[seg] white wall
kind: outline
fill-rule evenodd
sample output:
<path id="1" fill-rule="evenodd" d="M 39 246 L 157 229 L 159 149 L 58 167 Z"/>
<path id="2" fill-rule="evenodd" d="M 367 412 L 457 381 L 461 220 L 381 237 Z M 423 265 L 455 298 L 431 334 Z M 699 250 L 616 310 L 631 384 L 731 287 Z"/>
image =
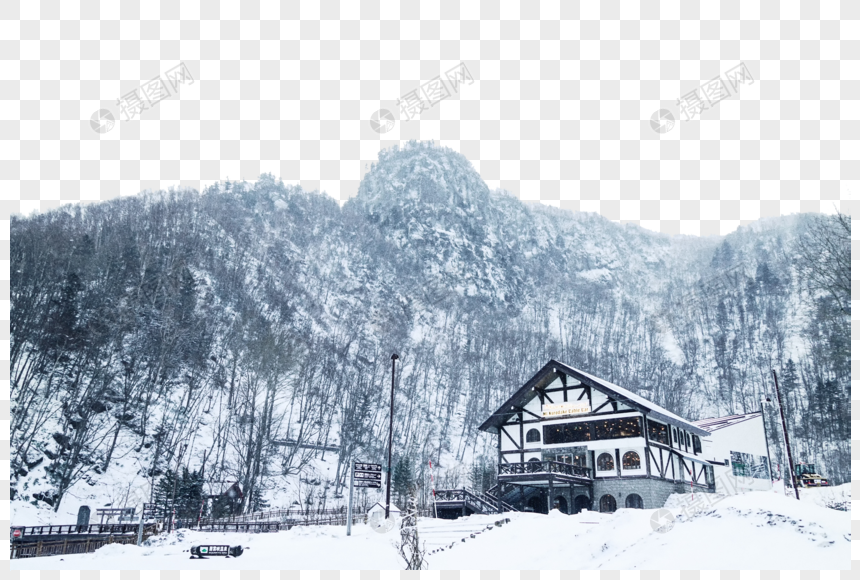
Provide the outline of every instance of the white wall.
<path id="1" fill-rule="evenodd" d="M 723 463 L 729 459 L 729 466 L 714 465 L 714 474 L 716 482 L 717 492 L 729 495 L 758 490 L 766 491 L 771 489 L 771 484 L 769 480 L 749 477 L 737 477 L 732 474 L 731 459 L 731 451 L 747 453 L 756 456 L 767 457 L 767 450 L 764 437 L 762 418 L 758 416 L 736 424 L 716 430 L 708 437 L 702 439 L 703 449 L 702 458 Z M 774 470 L 778 459 L 771 455 Z"/>

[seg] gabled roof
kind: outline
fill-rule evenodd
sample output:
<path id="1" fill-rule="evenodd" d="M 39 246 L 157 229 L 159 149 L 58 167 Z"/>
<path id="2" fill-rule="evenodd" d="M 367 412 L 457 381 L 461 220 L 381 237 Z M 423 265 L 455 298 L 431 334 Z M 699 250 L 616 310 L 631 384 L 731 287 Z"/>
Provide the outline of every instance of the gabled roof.
<path id="1" fill-rule="evenodd" d="M 560 373 L 575 378 L 585 385 L 625 403 L 655 419 L 667 422 L 698 435 L 707 436 L 709 432 L 689 421 L 680 417 L 669 411 L 626 389 L 552 359 L 528 381 L 479 427 L 480 430 L 496 433 L 512 414 L 511 407 L 520 407 L 533 397 L 532 389 L 545 387 L 554 380 Z"/>
<path id="2" fill-rule="evenodd" d="M 694 422 L 696 425 L 711 432 L 746 421 L 757 418 L 761 416 L 761 412 L 758 412 L 745 414 L 724 416 L 725 417 L 710 418 L 697 421 Z"/>

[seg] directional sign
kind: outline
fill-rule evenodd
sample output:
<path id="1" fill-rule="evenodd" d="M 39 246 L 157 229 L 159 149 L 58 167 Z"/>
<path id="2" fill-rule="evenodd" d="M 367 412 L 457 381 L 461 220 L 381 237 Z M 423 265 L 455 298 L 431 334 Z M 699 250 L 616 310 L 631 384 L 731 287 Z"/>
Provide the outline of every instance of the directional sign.
<path id="1" fill-rule="evenodd" d="M 381 464 L 373 464 L 356 462 L 354 465 L 355 470 L 358 471 L 379 472 L 380 473 L 382 472 L 382 468 Z"/>
<path id="2" fill-rule="evenodd" d="M 355 487 L 376 488 L 381 488 L 382 484 L 381 481 L 359 480 L 355 480 L 354 485 Z"/>
<path id="3" fill-rule="evenodd" d="M 356 462 L 354 465 L 354 484 L 356 487 L 381 488 L 382 482 L 382 468 L 381 464 L 373 464 Z"/>

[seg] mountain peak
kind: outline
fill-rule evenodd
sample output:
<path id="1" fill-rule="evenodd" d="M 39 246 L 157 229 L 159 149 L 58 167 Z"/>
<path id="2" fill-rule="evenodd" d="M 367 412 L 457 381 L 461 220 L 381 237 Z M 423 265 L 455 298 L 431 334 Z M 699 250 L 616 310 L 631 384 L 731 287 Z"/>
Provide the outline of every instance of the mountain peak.
<path id="1" fill-rule="evenodd" d="M 462 208 L 487 201 L 489 190 L 469 160 L 461 154 L 449 148 L 441 146 L 432 141 L 424 142 L 412 140 L 400 146 L 396 145 L 380 152 L 378 161 L 364 177 L 359 188 L 357 200 L 374 213 L 385 204 L 408 204 L 416 202 L 442 208 Z"/>

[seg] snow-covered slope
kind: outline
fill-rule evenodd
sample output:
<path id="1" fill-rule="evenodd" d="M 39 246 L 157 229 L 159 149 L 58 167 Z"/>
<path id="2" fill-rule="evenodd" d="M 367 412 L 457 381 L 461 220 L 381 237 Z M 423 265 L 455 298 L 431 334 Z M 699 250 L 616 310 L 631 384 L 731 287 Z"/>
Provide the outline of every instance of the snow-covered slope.
<path id="1" fill-rule="evenodd" d="M 426 557 L 430 570 L 482 569 L 849 569 L 851 565 L 851 531 L 849 514 L 763 491 L 724 499 L 698 513 L 685 515 L 681 507 L 667 509 L 675 520 L 664 528 L 655 525 L 656 511 L 621 509 L 614 514 L 584 513 L 570 517 L 555 511 L 548 515 L 522 513 L 504 514 L 511 522 L 500 527 L 491 526 L 501 516 L 472 516 L 447 523 L 424 519 L 419 524 L 419 538 L 427 541 L 429 551 L 441 545 L 447 548 Z M 107 546 L 93 554 L 11 561 L 12 569 L 227 569 L 403 569 L 394 544 L 400 539 L 396 530 L 383 535 L 358 524 L 350 538 L 345 535 L 345 527 L 296 528 L 275 534 L 217 534 L 186 531 L 153 539 L 148 546 Z M 189 560 L 188 548 L 203 543 L 242 545 L 250 548 L 238 559 Z M 683 497 L 671 501 L 683 505 Z M 484 529 L 472 539 L 472 532 Z"/>

